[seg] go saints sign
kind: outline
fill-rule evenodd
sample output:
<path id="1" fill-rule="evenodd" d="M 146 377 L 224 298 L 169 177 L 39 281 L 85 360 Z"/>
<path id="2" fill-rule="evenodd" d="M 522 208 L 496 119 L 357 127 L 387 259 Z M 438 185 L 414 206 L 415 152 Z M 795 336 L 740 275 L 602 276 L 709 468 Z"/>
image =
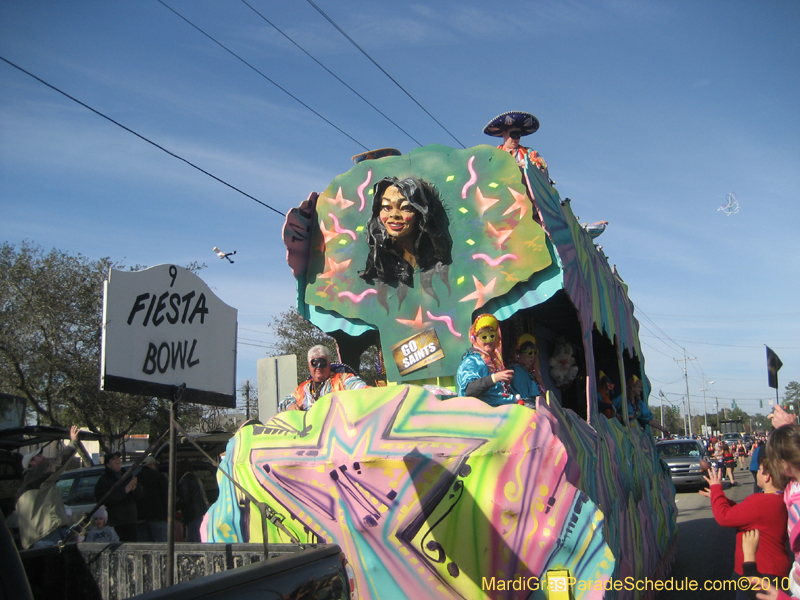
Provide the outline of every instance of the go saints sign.
<path id="1" fill-rule="evenodd" d="M 405 375 L 443 358 L 444 352 L 440 344 L 439 339 L 434 328 L 429 328 L 396 344 L 391 347 L 393 358 L 401 376 Z"/>
<path id="2" fill-rule="evenodd" d="M 137 272 L 111 271 L 104 292 L 101 389 L 171 398 L 177 385 L 187 384 L 181 397 L 189 402 L 235 407 L 235 388 L 237 311 L 220 300 L 200 278 L 186 269 L 173 265 L 161 265 Z"/>

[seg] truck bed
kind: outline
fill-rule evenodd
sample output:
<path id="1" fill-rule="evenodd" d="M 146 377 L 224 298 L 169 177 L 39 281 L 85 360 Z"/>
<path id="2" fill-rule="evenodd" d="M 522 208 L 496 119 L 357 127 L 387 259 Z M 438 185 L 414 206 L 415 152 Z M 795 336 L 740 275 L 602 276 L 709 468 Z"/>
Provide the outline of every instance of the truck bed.
<path id="1" fill-rule="evenodd" d="M 176 585 L 165 589 L 166 544 L 134 543 L 82 543 L 68 545 L 61 549 L 53 547 L 24 551 L 20 554 L 35 600 L 121 600 L 129 598 L 153 599 L 245 598 L 276 599 L 307 590 L 316 598 L 350 599 L 349 583 L 340 548 L 336 545 L 310 545 L 306 548 L 288 544 L 273 544 L 269 546 L 269 560 L 263 561 L 263 544 L 213 544 L 181 543 L 175 545 Z"/>

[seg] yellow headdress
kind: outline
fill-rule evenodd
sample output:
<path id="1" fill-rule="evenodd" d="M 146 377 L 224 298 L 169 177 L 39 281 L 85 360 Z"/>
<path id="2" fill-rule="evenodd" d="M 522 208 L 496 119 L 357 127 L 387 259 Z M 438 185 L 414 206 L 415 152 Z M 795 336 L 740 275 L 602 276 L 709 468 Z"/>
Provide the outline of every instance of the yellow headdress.
<path id="1" fill-rule="evenodd" d="M 531 344 L 536 348 L 536 341 L 534 337 L 530 333 L 526 333 L 519 336 L 516 346 L 516 351 L 526 344 Z"/>
<path id="2" fill-rule="evenodd" d="M 479 332 L 479 331 L 485 328 L 490 328 L 499 331 L 499 324 L 497 320 L 493 315 L 489 314 L 483 314 L 478 317 L 475 321 L 473 325 L 474 334 Z"/>
<path id="3" fill-rule="evenodd" d="M 469 338 L 474 348 L 480 352 L 485 362 L 493 372 L 505 369 L 502 358 L 502 342 L 501 333 L 498 320 L 491 314 L 486 313 L 478 316 L 470 328 L 469 333 Z M 478 332 L 487 328 L 492 328 L 496 333 L 496 340 L 493 352 L 491 356 L 479 348 L 475 346 Z"/>

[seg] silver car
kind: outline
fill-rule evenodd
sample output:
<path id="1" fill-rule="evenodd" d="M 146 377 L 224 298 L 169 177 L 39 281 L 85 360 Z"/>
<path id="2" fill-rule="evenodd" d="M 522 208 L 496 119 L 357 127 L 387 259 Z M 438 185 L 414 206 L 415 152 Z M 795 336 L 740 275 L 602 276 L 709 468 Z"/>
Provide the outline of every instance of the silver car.
<path id="1" fill-rule="evenodd" d="M 703 477 L 705 473 L 699 462 L 704 458 L 708 460 L 707 451 L 699 441 L 688 439 L 677 439 L 657 443 L 656 447 L 662 460 L 668 465 L 674 487 L 704 486 L 706 483 Z"/>

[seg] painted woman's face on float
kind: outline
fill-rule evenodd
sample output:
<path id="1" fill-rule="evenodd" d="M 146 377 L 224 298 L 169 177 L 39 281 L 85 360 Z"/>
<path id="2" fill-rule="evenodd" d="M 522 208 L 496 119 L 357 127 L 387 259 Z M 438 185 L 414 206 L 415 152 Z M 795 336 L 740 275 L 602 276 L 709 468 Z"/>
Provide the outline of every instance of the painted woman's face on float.
<path id="1" fill-rule="evenodd" d="M 405 197 L 400 189 L 394 186 L 390 186 L 385 189 L 381 198 L 381 206 L 379 218 L 389 236 L 395 239 L 403 238 L 411 234 L 416 230 L 417 220 L 417 213 L 411 204 Z"/>
<path id="2" fill-rule="evenodd" d="M 476 335 L 475 346 L 479 349 L 485 352 L 491 352 L 495 348 L 497 341 L 497 334 L 496 330 L 490 327 L 483 327 Z"/>

